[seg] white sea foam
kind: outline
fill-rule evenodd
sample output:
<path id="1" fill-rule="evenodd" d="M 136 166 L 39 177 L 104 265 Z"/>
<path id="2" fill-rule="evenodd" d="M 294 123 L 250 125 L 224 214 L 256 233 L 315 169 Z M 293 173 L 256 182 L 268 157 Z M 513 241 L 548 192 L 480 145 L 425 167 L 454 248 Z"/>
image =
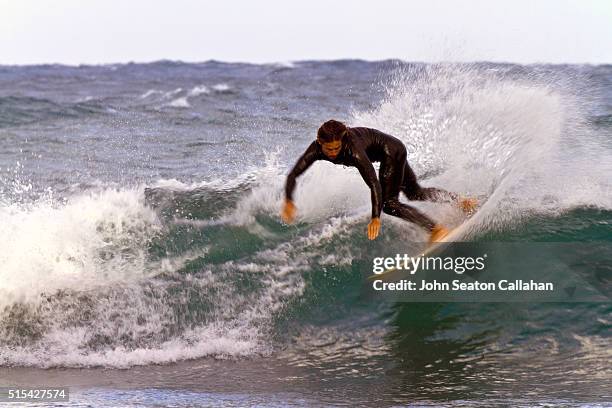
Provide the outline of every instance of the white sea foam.
<path id="1" fill-rule="evenodd" d="M 263 257 L 255 255 L 262 275 L 259 291 L 238 294 L 231 282 L 237 271 L 246 271 L 241 262 L 232 260 L 188 274 L 175 273 L 193 259 L 206 259 L 208 248 L 202 247 L 173 256 L 151 258 L 148 251 L 151 240 L 167 232 L 155 212 L 144 204 L 142 188 L 116 190 L 100 187 L 90 194 L 78 193 L 65 202 L 46 199 L 27 204 L 3 202 L 0 212 L 0 245 L 5 249 L 0 256 L 3 267 L 0 271 L 0 365 L 57 366 L 94 366 L 125 367 L 144 364 L 161 363 L 212 355 L 221 358 L 267 353 L 271 344 L 266 336 L 266 323 L 287 299 L 300 294 L 304 286 L 300 273 L 307 265 L 304 259 L 294 262 L 269 262 Z M 173 329 L 170 338 L 167 331 L 177 323 L 177 315 L 192 299 L 191 293 L 198 294 L 210 309 L 207 319 Z M 32 338 L 17 336 L 11 328 L 16 322 L 31 334 Z M 294 251 L 293 247 L 282 247 L 287 251 Z"/>
<path id="2" fill-rule="evenodd" d="M 280 61 L 282 62 L 278 62 L 271 64 L 274 66 L 281 68 L 294 68 L 296 67 L 296 63 L 291 61 Z"/>
<path id="3" fill-rule="evenodd" d="M 611 182 L 608 176 L 611 159 L 607 150 L 599 148 L 595 138 L 582 124 L 581 107 L 569 91 L 565 93 L 553 84 L 501 78 L 492 74 L 488 76 L 471 68 L 448 65 L 413 68 L 399 72 L 389 85 L 387 99 L 374 110 L 354 113 L 351 125 L 376 127 L 402 139 L 407 146 L 409 163 L 418 174 L 435 174 L 421 183 L 426 186 L 439 186 L 462 194 L 490 197 L 479 213 L 481 230 L 504 225 L 534 212 L 561 212 L 583 204 L 611 208 Z M 430 209 L 426 203 L 414 204 Z"/>
<path id="4" fill-rule="evenodd" d="M 151 89 L 147 91 L 140 96 L 141 99 L 145 99 L 151 96 L 156 95 L 161 95 L 165 92 L 159 90 L 153 89 Z"/>
<path id="5" fill-rule="evenodd" d="M 231 89 L 229 85 L 225 83 L 220 83 L 212 86 L 212 89 L 220 93 L 223 93 L 228 91 Z"/>
<path id="6" fill-rule="evenodd" d="M 204 94 L 209 94 L 210 92 L 209 88 L 207 86 L 203 85 L 200 85 L 196 86 L 190 90 L 188 95 L 191 96 L 198 96 Z"/>
<path id="7" fill-rule="evenodd" d="M 94 98 L 93 96 L 89 95 L 86 96 L 81 98 L 80 98 L 76 100 L 76 103 L 85 103 L 93 100 Z"/>
<path id="8" fill-rule="evenodd" d="M 42 293 L 62 289 L 78 288 L 83 290 L 114 282 L 137 280 L 147 276 L 145 252 L 147 241 L 158 232 L 161 226 L 154 212 L 146 208 L 137 191 L 129 190 L 112 190 L 77 196 L 62 204 L 46 200 L 28 205 L 0 205 L 0 246 L 3 250 L 0 254 L 0 282 L 0 308 L 17 301 L 31 301 Z"/>
<path id="9" fill-rule="evenodd" d="M 174 89 L 175 90 L 168 91 L 163 94 L 163 98 L 168 99 L 172 98 L 176 95 L 184 91 L 183 90 L 181 87 Z"/>
<path id="10" fill-rule="evenodd" d="M 187 98 L 188 97 L 181 97 L 174 100 L 166 105 L 175 108 L 188 108 L 191 106 Z"/>
<path id="11" fill-rule="evenodd" d="M 49 333 L 45 337 L 45 345 L 48 349 L 18 346 L 10 350 L 0 350 L 0 363 L 16 364 L 24 366 L 49 367 L 85 367 L 100 366 L 118 368 L 127 368 L 139 365 L 166 363 L 212 355 L 218 358 L 248 356 L 262 351 L 256 332 L 251 328 L 246 327 L 228 328 L 211 326 L 187 330 L 183 335 L 161 343 L 153 347 L 127 348 L 120 346 L 102 351 L 96 351 L 84 352 L 79 350 L 89 337 L 86 329 L 59 330 Z M 95 326 L 87 330 L 101 330 Z M 153 313 L 160 313 L 156 310 L 149 310 Z M 137 313 L 143 310 L 132 310 Z"/>

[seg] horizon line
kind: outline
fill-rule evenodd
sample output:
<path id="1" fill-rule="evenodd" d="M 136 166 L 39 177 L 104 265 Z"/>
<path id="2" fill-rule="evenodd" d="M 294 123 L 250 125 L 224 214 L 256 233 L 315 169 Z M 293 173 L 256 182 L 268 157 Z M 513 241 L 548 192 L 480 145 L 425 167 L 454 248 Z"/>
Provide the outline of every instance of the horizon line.
<path id="1" fill-rule="evenodd" d="M 483 60 L 461 61 L 444 60 L 434 61 L 411 61 L 400 58 L 393 58 L 371 59 L 363 58 L 344 57 L 332 59 L 324 58 L 318 59 L 310 58 L 294 60 L 283 60 L 264 62 L 236 61 L 221 60 L 212 58 L 207 60 L 191 61 L 179 59 L 163 58 L 153 60 L 141 61 L 109 62 L 97 62 L 93 63 L 83 62 L 79 63 L 65 62 L 11 63 L 6 63 L 0 62 L 0 67 L 28 67 L 51 66 L 80 67 L 110 66 L 131 65 L 150 65 L 158 63 L 195 64 L 219 63 L 223 64 L 262 65 L 272 65 L 295 64 L 311 62 L 330 62 L 355 61 L 372 63 L 387 62 L 397 62 L 411 64 L 425 64 L 429 65 L 442 64 L 482 64 L 487 63 L 505 65 L 520 65 L 524 66 L 541 65 L 557 66 L 564 65 L 578 65 L 601 66 L 612 65 L 612 62 L 516 62 L 500 60 Z"/>

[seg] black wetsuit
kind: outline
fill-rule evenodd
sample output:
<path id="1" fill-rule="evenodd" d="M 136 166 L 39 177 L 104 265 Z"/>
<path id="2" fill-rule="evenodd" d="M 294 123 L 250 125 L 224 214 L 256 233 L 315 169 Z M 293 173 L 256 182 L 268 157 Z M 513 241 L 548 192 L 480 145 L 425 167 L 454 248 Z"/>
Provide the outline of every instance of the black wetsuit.
<path id="1" fill-rule="evenodd" d="M 362 127 L 348 128 L 348 133 L 342 141 L 342 148 L 336 159 L 330 159 L 322 152 L 320 144 L 315 141 L 309 146 L 299 159 L 287 177 L 285 193 L 287 199 L 292 200 L 292 195 L 296 182 L 296 178 L 317 160 L 324 160 L 337 164 L 356 167 L 371 191 L 372 211 L 372 218 L 379 217 L 382 210 L 386 213 L 415 223 L 429 230 L 433 228 L 435 224 L 430 218 L 416 209 L 399 201 L 399 194 L 402 190 L 409 200 L 451 201 L 457 197 L 453 194 L 436 188 L 423 188 L 418 184 L 415 174 L 408 164 L 406 159 L 407 155 L 406 148 L 399 139 L 375 129 Z M 377 178 L 372 162 L 380 162 L 379 176 L 380 182 Z"/>

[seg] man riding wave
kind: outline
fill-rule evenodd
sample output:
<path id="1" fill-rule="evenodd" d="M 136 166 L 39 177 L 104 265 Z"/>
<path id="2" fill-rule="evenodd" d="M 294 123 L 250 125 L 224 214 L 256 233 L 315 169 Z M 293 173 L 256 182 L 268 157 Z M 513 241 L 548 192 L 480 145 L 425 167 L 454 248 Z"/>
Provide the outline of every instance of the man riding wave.
<path id="1" fill-rule="evenodd" d="M 296 207 L 292 198 L 297 178 L 317 160 L 323 160 L 342 165 L 356 167 L 371 191 L 372 212 L 367 231 L 368 239 L 373 240 L 378 236 L 380 229 L 380 216 L 381 212 L 415 223 L 430 232 L 430 242 L 437 242 L 449 233 L 448 229 L 437 223 L 417 209 L 399 201 L 399 192 L 403 192 L 409 200 L 447 202 L 455 202 L 466 212 L 472 211 L 476 205 L 476 199 L 460 198 L 456 194 L 440 189 L 420 186 L 413 171 L 407 161 L 407 150 L 399 139 L 375 129 L 364 127 L 348 127 L 341 122 L 334 120 L 328 120 L 318 130 L 316 140 L 312 142 L 299 159 L 287 177 L 285 189 L 285 200 L 281 214 L 283 221 L 290 224 L 295 217 Z M 372 162 L 381 162 L 378 179 Z"/>

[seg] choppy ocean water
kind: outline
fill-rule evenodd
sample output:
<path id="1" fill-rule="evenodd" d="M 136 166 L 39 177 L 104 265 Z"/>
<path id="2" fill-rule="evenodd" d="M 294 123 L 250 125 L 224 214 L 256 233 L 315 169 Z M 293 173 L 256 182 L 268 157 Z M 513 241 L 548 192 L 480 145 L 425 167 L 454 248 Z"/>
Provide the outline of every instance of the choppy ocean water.
<path id="1" fill-rule="evenodd" d="M 259 65 L 212 62 L 193 64 L 164 61 L 158 63 L 70 67 L 56 65 L 0 68 L 0 385 L 50 384 L 71 386 L 73 403 L 87 406 L 302 405 L 421 405 L 480 406 L 609 405 L 611 401 L 610 303 L 424 304 L 371 301 L 360 296 L 362 279 L 351 264 L 359 249 L 368 244 L 364 232 L 369 212 L 369 193 L 355 170 L 318 163 L 299 180 L 296 198 L 300 218 L 295 226 L 282 226 L 278 217 L 285 175 L 325 119 L 336 118 L 354 126 L 373 126 L 401 138 L 408 148 L 408 159 L 423 183 L 487 198 L 473 240 L 588 242 L 612 242 L 612 70 L 611 66 L 479 64 L 438 65 L 342 60 Z M 384 216 L 383 238 L 421 240 L 424 232 Z M 443 221 L 452 216 L 445 207 L 419 203 L 419 207 Z M 594 262 L 602 285 L 609 288 L 612 265 Z"/>

